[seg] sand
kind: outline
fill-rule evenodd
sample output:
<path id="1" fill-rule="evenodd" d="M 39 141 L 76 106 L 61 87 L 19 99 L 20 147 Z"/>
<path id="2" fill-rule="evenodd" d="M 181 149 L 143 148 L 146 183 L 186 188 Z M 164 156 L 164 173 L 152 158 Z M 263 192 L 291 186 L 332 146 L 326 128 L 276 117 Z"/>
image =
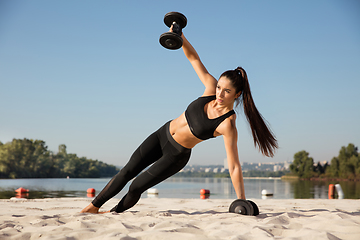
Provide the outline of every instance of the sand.
<path id="1" fill-rule="evenodd" d="M 228 213 L 228 207 L 233 200 L 229 199 L 181 199 L 159 198 L 142 198 L 136 206 L 123 213 L 90 214 L 78 212 L 87 205 L 92 199 L 80 198 L 53 198 L 51 199 L 36 199 L 30 200 L 22 199 L 0 200 L 1 209 L 0 220 L 0 239 L 65 239 L 69 240 L 82 239 L 120 239 L 124 240 L 139 239 L 169 240 L 232 239 L 304 239 L 308 240 L 315 239 L 360 239 L 360 200 L 294 199 L 281 200 L 271 199 L 252 199 L 260 207 L 260 214 L 256 216 L 246 216 L 232 213 Z M 119 200 L 113 199 L 104 205 L 102 209 L 108 210 L 114 206 Z"/>

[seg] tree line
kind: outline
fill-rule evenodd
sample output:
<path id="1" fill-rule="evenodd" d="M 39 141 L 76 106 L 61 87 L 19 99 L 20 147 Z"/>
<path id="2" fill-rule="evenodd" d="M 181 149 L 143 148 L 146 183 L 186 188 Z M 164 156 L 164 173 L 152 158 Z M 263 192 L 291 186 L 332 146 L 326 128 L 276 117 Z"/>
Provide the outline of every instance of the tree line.
<path id="1" fill-rule="evenodd" d="M 4 144 L 0 142 L 0 178 L 63 178 L 67 177 L 80 178 L 89 178 L 110 177 L 114 175 L 119 171 L 116 167 L 97 160 L 88 159 L 84 157 L 79 157 L 75 154 L 66 153 L 66 145 L 63 144 L 59 145 L 59 150 L 57 154 L 55 154 L 49 150 L 44 141 L 28 139 L 24 138 L 25 139 L 14 139 L 10 142 Z"/>
<path id="2" fill-rule="evenodd" d="M 309 153 L 305 151 L 301 151 L 295 154 L 293 162 L 290 166 L 290 169 L 293 174 L 301 178 L 307 179 L 320 177 L 321 178 L 336 178 L 343 179 L 360 180 L 360 156 L 358 153 L 358 149 L 355 145 L 350 143 L 347 147 L 344 146 L 340 149 L 338 157 L 333 157 L 330 164 L 321 165 L 320 162 L 314 165 L 314 161 L 312 157 L 309 157 Z"/>

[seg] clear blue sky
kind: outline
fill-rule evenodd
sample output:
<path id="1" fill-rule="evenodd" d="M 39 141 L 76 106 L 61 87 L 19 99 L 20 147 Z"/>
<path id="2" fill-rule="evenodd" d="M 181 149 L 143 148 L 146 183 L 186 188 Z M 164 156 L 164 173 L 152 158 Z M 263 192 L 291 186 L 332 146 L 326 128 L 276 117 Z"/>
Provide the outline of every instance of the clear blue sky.
<path id="1" fill-rule="evenodd" d="M 159 36 L 168 30 L 163 23 L 163 15 L 170 11 L 180 11 L 188 17 L 188 25 L 183 31 L 199 54 L 208 70 L 217 78 L 223 71 L 241 66 L 247 71 L 255 102 L 259 110 L 270 124 L 278 139 L 280 148 L 274 158 L 265 158 L 254 148 L 250 131 L 240 108 L 237 123 L 239 134 L 238 144 L 241 162 L 280 162 L 292 160 L 296 152 L 306 150 L 315 161 L 330 161 L 342 147 L 350 143 L 360 145 L 360 2 L 356 0 L 244 1 L 94 1 L 0 0 L 0 141 L 6 143 L 15 138 L 41 139 L 45 141 L 51 151 L 57 152 L 59 144 L 66 144 L 68 152 L 117 165 L 124 165 L 133 151 L 147 136 L 167 121 L 180 115 L 191 101 L 203 93 L 203 87 L 181 50 L 175 51 L 165 50 L 158 42 Z M 225 154 L 222 136 L 199 144 L 194 150 L 189 164 L 222 164 Z"/>

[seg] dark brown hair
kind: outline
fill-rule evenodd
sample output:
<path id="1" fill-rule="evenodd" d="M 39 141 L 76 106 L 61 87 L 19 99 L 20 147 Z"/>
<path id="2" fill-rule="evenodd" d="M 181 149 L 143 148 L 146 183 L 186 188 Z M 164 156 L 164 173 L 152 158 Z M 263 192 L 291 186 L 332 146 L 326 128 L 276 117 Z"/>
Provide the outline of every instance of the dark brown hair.
<path id="1" fill-rule="evenodd" d="M 251 93 L 247 75 L 245 71 L 242 67 L 239 67 L 234 70 L 229 70 L 223 73 L 220 77 L 225 77 L 230 80 L 232 84 L 235 88 L 237 93 L 241 92 L 241 94 L 236 100 L 236 107 L 240 104 L 243 106 L 244 112 L 251 129 L 255 147 L 257 145 L 264 156 L 273 157 L 275 151 L 278 146 L 277 141 L 275 136 L 268 126 L 266 121 L 257 109 L 253 100 Z"/>

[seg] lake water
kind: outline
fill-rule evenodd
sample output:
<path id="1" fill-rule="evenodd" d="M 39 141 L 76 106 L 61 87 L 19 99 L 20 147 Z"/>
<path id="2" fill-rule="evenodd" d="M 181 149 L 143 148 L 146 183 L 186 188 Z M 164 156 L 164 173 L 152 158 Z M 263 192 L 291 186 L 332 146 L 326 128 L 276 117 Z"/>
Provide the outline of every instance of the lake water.
<path id="1" fill-rule="evenodd" d="M 339 183 L 344 191 L 344 198 L 351 199 L 360 199 L 360 182 L 353 182 L 349 181 L 339 182 L 311 181 L 293 181 L 277 179 L 265 179 L 247 178 L 244 179 L 246 198 L 251 199 L 259 199 L 264 198 L 261 194 L 262 190 L 266 189 L 274 194 L 271 198 L 278 199 L 293 199 L 297 198 L 314 199 L 319 198 L 324 199 L 328 198 L 328 187 L 330 183 L 334 184 Z M 86 189 L 90 188 L 94 188 L 98 194 L 111 178 L 89 179 L 74 178 L 72 179 L 0 179 L 0 199 L 7 199 L 16 196 L 15 189 L 21 187 L 29 189 L 29 193 L 20 197 L 35 198 L 70 197 L 87 197 Z M 177 178 L 173 177 L 155 186 L 159 191 L 158 198 L 200 198 L 200 189 L 209 189 L 211 193 L 209 197 L 216 199 L 236 199 L 236 195 L 230 179 L 226 178 Z M 120 199 L 127 191 L 129 184 L 115 197 Z M 141 197 L 152 197 L 145 192 Z"/>

